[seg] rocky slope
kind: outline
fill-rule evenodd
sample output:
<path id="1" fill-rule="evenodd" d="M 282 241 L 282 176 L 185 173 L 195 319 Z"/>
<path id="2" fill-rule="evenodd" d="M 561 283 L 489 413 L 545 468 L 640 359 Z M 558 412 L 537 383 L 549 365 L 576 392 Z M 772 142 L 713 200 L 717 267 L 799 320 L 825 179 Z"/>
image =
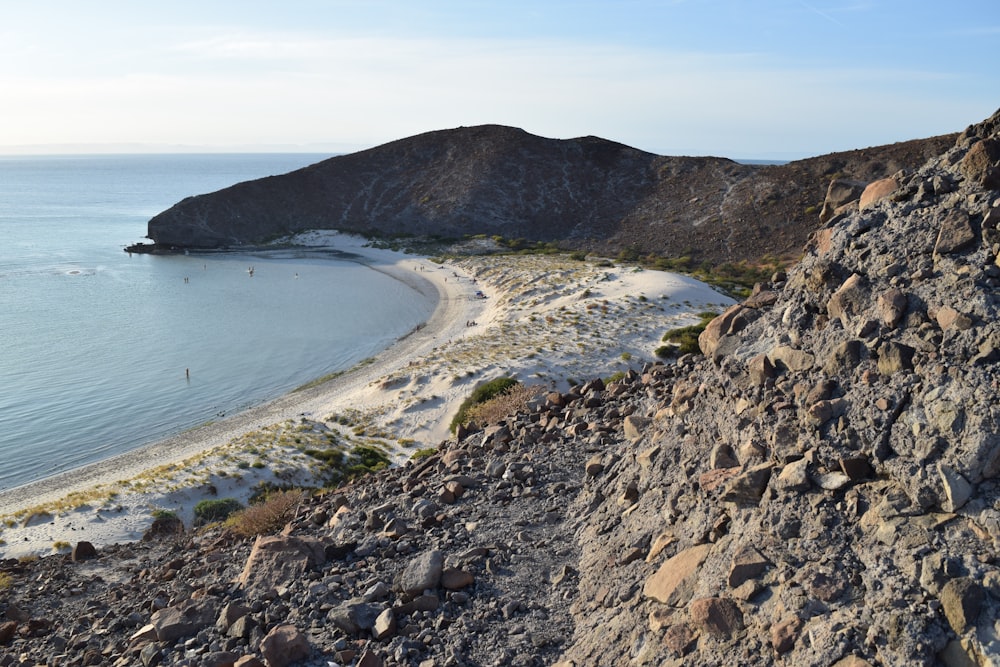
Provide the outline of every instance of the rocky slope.
<path id="1" fill-rule="evenodd" d="M 967 131 L 939 158 L 866 187 L 858 206 L 813 234 L 800 263 L 712 322 L 700 340 L 705 355 L 647 367 L 612 384 L 595 381 L 569 392 L 547 394 L 527 413 L 443 444 L 434 455 L 307 502 L 281 534 L 250 542 L 213 528 L 95 550 L 78 544 L 74 556 L 0 562 L 10 584 L 0 603 L 0 665 L 549 665 L 981 665 L 1000 665 L 1000 366 L 1000 264 L 1000 113 Z"/>
<path id="2" fill-rule="evenodd" d="M 308 229 L 334 229 L 366 235 L 459 238 L 480 233 L 617 255 L 620 251 L 721 262 L 797 255 L 816 222 L 832 179 L 844 184 L 848 193 L 859 184 L 919 165 L 954 141 L 953 135 L 823 156 L 779 166 L 750 166 L 719 158 L 662 157 L 595 137 L 561 140 L 542 138 L 512 127 L 480 126 L 426 133 L 349 155 L 336 157 L 291 173 L 240 184 L 214 193 L 185 199 L 149 221 L 148 234 L 158 248 L 234 246 L 259 243 Z"/>

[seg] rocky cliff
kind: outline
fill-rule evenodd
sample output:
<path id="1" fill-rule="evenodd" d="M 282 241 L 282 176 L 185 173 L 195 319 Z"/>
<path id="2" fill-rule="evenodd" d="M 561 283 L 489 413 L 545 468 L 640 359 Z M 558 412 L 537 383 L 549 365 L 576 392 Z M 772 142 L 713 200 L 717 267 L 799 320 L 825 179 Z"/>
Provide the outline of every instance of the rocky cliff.
<path id="1" fill-rule="evenodd" d="M 433 455 L 306 502 L 281 533 L 251 542 L 216 528 L 94 550 L 78 544 L 73 556 L 0 562 L 7 588 L 0 600 L 0 665 L 479 665 L 910 665 L 983 666 L 1000 664 L 1000 303 L 1000 113 L 964 132 L 946 152 L 915 170 L 869 184 L 856 209 L 836 216 L 812 235 L 801 262 L 713 321 L 699 340 L 705 354 L 653 365 L 608 385 L 597 379 L 566 393 L 547 393 L 532 409 L 443 444 Z"/>
<path id="2" fill-rule="evenodd" d="M 185 199 L 149 221 L 148 234 L 158 248 L 206 248 L 260 243 L 307 229 L 331 229 L 377 236 L 425 236 L 457 239 L 481 233 L 613 254 L 621 251 L 722 262 L 797 255 L 816 222 L 832 179 L 851 187 L 919 165 L 954 141 L 953 135 L 829 155 L 779 166 L 750 166 L 719 158 L 661 157 L 596 137 L 560 140 L 542 138 L 512 127 L 480 126 L 427 133 L 349 155 L 336 157 L 291 173 L 239 184 L 215 193 Z"/>

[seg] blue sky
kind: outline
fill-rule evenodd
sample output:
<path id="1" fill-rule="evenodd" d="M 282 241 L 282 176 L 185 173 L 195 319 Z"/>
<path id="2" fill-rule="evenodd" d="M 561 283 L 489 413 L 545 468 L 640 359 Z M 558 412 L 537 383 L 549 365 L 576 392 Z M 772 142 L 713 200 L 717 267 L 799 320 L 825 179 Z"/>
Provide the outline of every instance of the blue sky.
<path id="1" fill-rule="evenodd" d="M 945 3 L 916 0 L 649 0 L 591 1 L 241 0 L 142 2 L 119 0 L 20 2 L 0 1 L 0 153 L 34 152 L 256 150 L 353 151 L 429 130 L 487 123 L 509 124 L 546 137 L 600 136 L 660 154 L 790 159 L 958 131 L 991 115 L 1000 105 L 1000 4 L 994 0 L 955 0 Z"/>

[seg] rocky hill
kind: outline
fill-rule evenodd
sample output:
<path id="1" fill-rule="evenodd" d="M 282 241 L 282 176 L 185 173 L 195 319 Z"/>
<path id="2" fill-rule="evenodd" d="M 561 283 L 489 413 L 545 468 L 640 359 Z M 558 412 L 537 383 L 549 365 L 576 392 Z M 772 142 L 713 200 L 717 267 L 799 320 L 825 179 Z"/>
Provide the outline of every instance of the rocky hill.
<path id="1" fill-rule="evenodd" d="M 699 339 L 703 354 L 647 367 L 610 384 L 595 380 L 565 393 L 548 393 L 522 414 L 442 444 L 434 454 L 306 502 L 281 533 L 248 541 L 216 527 L 114 546 L 77 545 L 73 556 L 2 562 L 0 665 L 468 665 L 912 665 L 1000 665 L 1000 303 L 1000 114 L 963 132 L 946 152 L 910 172 L 869 184 L 855 209 L 835 216 L 811 237 L 801 261 L 712 322 Z"/>
<path id="2" fill-rule="evenodd" d="M 545 139 L 514 128 L 491 125 L 426 133 L 353 154 L 336 157 L 288 174 L 244 183 L 210 194 L 187 198 L 149 221 L 148 234 L 157 249 L 233 246 L 260 243 L 308 229 L 334 229 L 370 236 L 412 236 L 460 239 L 468 235 L 494 235 L 615 255 L 624 250 L 635 255 L 684 256 L 716 263 L 798 255 L 809 233 L 816 228 L 831 181 L 841 183 L 842 204 L 863 184 L 917 166 L 955 141 L 952 135 L 828 155 L 778 166 L 751 166 L 720 158 L 662 157 L 592 136 L 568 140 Z"/>

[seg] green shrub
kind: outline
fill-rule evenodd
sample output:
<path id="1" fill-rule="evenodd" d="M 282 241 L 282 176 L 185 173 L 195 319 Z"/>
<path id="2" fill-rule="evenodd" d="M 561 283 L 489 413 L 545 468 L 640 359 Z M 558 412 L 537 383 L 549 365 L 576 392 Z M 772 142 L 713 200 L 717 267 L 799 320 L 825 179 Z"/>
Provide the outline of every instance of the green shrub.
<path id="1" fill-rule="evenodd" d="M 466 423 L 468 411 L 474 406 L 483 403 L 503 394 L 511 388 L 519 384 L 516 379 L 508 377 L 500 377 L 480 385 L 475 388 L 470 396 L 461 404 L 457 413 L 451 422 L 450 427 L 451 433 L 455 432 L 459 425 Z"/>
<path id="2" fill-rule="evenodd" d="M 437 453 L 437 448 L 431 447 L 430 447 L 417 450 L 409 457 L 413 460 L 419 460 L 430 457 Z"/>
<path id="3" fill-rule="evenodd" d="M 701 350 L 698 341 L 699 335 L 718 314 L 710 311 L 705 311 L 698 314 L 699 320 L 698 324 L 686 326 L 671 330 L 665 333 L 662 340 L 672 345 L 662 346 L 655 351 L 656 356 L 667 357 L 686 354 L 700 354 Z"/>
<path id="4" fill-rule="evenodd" d="M 344 472 L 347 480 L 352 480 L 372 472 L 386 468 L 390 465 L 391 461 L 385 453 L 373 447 L 365 445 L 356 445 L 351 451 Z"/>
<path id="5" fill-rule="evenodd" d="M 671 358 L 677 355 L 678 347 L 673 345 L 665 345 L 657 347 L 654 352 L 655 356 L 662 358 Z"/>
<path id="6" fill-rule="evenodd" d="M 224 498 L 222 499 L 209 499 L 203 500 L 197 503 L 194 508 L 194 524 L 198 526 L 225 520 L 233 513 L 242 509 L 244 505 L 234 498 Z"/>
<path id="7" fill-rule="evenodd" d="M 605 385 L 621 381 L 626 377 L 626 373 L 622 371 L 617 371 L 606 378 L 602 378 Z"/>

